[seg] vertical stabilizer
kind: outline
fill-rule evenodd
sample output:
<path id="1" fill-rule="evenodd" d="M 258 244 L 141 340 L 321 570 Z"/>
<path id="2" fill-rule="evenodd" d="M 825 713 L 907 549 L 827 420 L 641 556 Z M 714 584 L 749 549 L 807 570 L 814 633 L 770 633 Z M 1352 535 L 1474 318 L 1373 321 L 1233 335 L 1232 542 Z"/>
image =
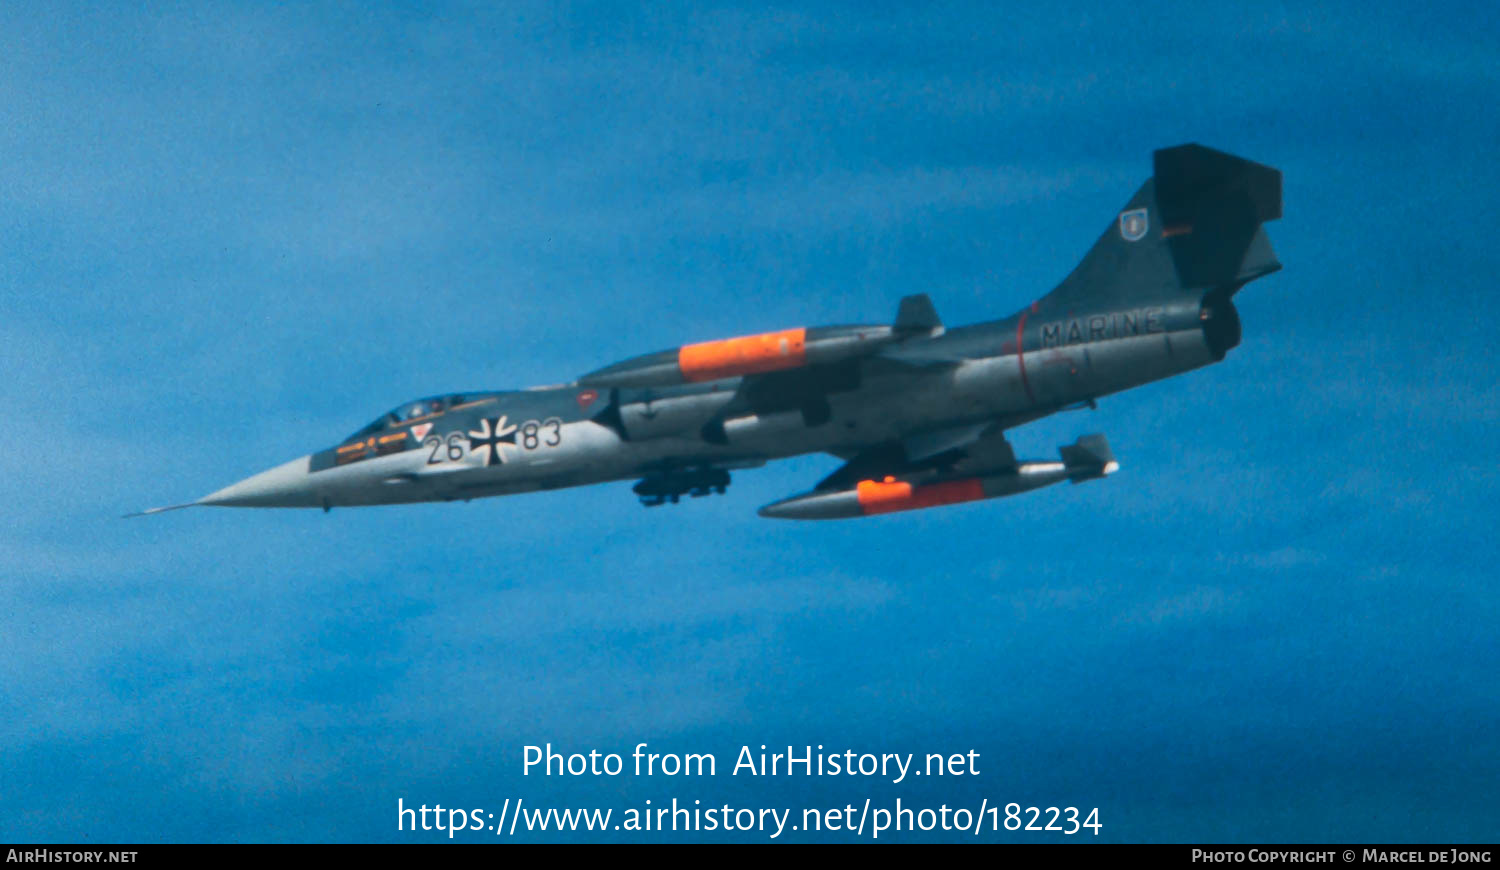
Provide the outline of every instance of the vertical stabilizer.
<path id="1" fill-rule="evenodd" d="M 1278 170 L 1193 143 L 1154 152 L 1154 173 L 1121 210 L 1078 266 L 1054 291 L 1038 302 L 1038 310 L 1055 314 L 1100 309 L 1111 305 L 1168 300 L 1181 296 L 1201 296 L 1216 290 L 1231 294 L 1246 282 L 1280 269 L 1261 224 L 1281 217 L 1281 174 Z"/>

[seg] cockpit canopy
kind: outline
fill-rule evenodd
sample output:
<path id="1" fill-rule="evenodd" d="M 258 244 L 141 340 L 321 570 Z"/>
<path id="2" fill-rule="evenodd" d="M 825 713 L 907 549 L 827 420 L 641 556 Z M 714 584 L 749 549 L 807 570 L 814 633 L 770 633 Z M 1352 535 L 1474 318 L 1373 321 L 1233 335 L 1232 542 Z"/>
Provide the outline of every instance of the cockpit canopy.
<path id="1" fill-rule="evenodd" d="M 406 402 L 398 406 L 346 438 L 342 443 L 359 441 L 386 430 L 398 428 L 436 418 L 451 408 L 465 404 L 471 397 L 459 394 L 445 396 L 431 397 Z"/>

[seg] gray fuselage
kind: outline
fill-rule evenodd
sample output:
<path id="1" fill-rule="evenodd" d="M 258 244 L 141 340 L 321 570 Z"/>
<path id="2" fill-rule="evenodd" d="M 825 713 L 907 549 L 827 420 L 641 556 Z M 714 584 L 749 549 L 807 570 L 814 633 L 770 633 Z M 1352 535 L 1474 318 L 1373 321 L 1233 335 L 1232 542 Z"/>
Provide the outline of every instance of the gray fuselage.
<path id="1" fill-rule="evenodd" d="M 826 379 L 826 373 L 800 368 L 775 374 L 787 381 L 786 400 L 747 395 L 743 377 L 659 389 L 595 388 L 574 384 L 508 392 L 475 393 L 410 401 L 339 445 L 264 472 L 207 497 L 201 503 L 236 506 L 329 507 L 467 499 L 615 481 L 696 468 L 745 468 L 773 459 L 811 452 L 854 453 L 873 446 L 982 422 L 1008 427 L 1034 420 L 1070 406 L 1208 364 L 1224 354 L 1207 325 L 1235 315 L 1226 298 L 1217 308 L 1179 298 L 1175 303 L 1137 304 L 1064 317 L 1043 317 L 1029 309 L 1010 318 L 887 344 L 877 353 L 823 366 L 843 366 L 834 389 L 797 390 L 796 381 Z M 808 415 L 803 396 L 815 396 L 823 413 Z"/>
<path id="2" fill-rule="evenodd" d="M 1062 448 L 1063 463 L 1018 463 L 1003 436 L 1006 429 L 1094 399 L 1220 361 L 1240 340 L 1240 323 L 1231 299 L 1244 285 L 1280 269 L 1262 225 L 1281 216 L 1281 174 L 1275 169 L 1192 143 L 1153 152 L 1154 175 L 1139 188 L 1063 282 L 1023 310 L 1002 320 L 945 330 L 925 294 L 903 298 L 893 324 L 799 328 L 687 345 L 618 362 L 561 386 L 433 397 L 406 403 L 338 444 L 229 486 L 191 504 L 268 507 L 325 507 L 459 500 L 638 478 L 635 491 L 649 505 L 725 490 L 731 470 L 808 452 L 829 452 L 848 461 L 809 493 L 767 506 L 762 515 L 818 518 L 911 509 L 1025 491 L 1044 481 L 1096 479 L 1119 467 L 1101 434 Z"/>

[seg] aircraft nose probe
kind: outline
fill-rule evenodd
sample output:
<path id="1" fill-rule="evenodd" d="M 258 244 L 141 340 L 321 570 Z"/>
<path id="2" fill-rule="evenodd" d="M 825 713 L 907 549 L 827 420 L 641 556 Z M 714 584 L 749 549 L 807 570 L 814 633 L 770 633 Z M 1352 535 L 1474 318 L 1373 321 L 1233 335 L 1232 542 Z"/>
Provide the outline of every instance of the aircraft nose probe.
<path id="1" fill-rule="evenodd" d="M 320 506 L 322 502 L 309 483 L 309 456 L 304 456 L 259 473 L 223 488 L 195 501 L 182 504 L 151 508 L 124 516 L 129 517 L 142 516 L 196 506 L 271 507 L 297 507 Z"/>

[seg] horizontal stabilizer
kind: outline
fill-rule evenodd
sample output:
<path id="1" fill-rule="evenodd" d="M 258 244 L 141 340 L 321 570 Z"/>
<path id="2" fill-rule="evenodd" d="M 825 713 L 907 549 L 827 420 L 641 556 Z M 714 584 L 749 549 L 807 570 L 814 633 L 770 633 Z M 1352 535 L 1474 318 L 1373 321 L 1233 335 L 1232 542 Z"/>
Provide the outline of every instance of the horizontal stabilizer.
<path id="1" fill-rule="evenodd" d="M 1232 200 L 1238 200 L 1248 206 L 1248 213 L 1257 224 L 1277 220 L 1282 216 L 1282 173 L 1274 168 L 1197 144 L 1188 144 L 1154 151 L 1153 158 L 1158 203 L 1164 224 L 1169 227 L 1180 223 L 1182 219 Z"/>
<path id="2" fill-rule="evenodd" d="M 1235 286 L 1280 268 L 1259 225 L 1282 217 L 1282 174 L 1279 170 L 1194 143 L 1154 152 L 1156 196 L 1163 236 L 1167 238 L 1182 287 Z"/>

